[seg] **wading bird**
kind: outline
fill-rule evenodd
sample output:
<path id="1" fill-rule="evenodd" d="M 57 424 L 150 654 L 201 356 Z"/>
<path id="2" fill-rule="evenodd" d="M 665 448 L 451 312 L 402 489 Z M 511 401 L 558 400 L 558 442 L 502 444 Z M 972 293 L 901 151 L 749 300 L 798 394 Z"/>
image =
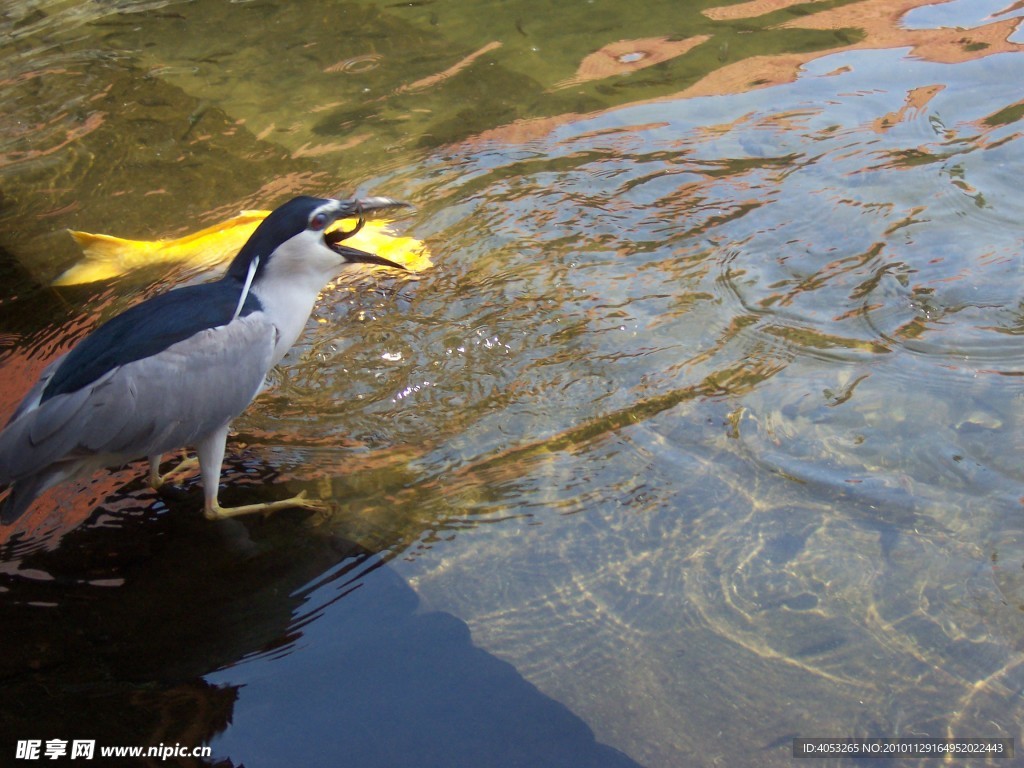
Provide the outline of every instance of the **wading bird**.
<path id="1" fill-rule="evenodd" d="M 46 369 L 0 433 L 0 485 L 11 485 L 0 515 L 2 523 L 14 522 L 43 491 L 63 481 L 142 457 L 150 459 L 149 483 L 157 489 L 182 468 L 160 477 L 161 454 L 187 446 L 195 446 L 204 493 L 204 513 L 209 519 L 253 512 L 267 513 L 289 507 L 318 508 L 318 503 L 302 494 L 287 500 L 229 508 L 218 504 L 219 481 L 230 422 L 242 412 L 264 387 L 265 378 L 298 338 L 323 287 L 351 264 L 370 263 L 403 269 L 402 265 L 341 243 L 355 232 L 330 228 L 337 219 L 357 216 L 360 227 L 365 213 L 404 205 L 383 197 L 344 201 L 300 196 L 276 209 L 259 225 L 231 263 L 223 277 L 214 282 L 175 289 L 146 300 L 104 323 Z"/>

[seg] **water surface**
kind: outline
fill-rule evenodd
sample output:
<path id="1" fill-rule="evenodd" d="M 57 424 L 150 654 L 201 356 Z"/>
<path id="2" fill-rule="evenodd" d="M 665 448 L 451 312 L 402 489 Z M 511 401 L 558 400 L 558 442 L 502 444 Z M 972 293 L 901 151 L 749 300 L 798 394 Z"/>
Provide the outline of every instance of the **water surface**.
<path id="1" fill-rule="evenodd" d="M 1024 88 L 1018 21 L 1024 10 L 1005 2 L 652 3 L 643 13 L 616 4 L 454 3 L 17 3 L 6 13 L 0 120 L 0 353 L 7 413 L 46 363 L 110 313 L 194 275 L 181 267 L 159 267 L 60 292 L 45 285 L 79 257 L 63 227 L 150 238 L 180 235 L 249 207 L 269 207 L 296 193 L 380 192 L 416 204 L 399 228 L 429 242 L 437 268 L 410 282 L 374 272 L 329 289 L 274 384 L 234 425 L 223 503 L 271 499 L 303 488 L 332 501 L 331 512 L 206 524 L 195 485 L 179 501 L 154 498 L 132 466 L 51 495 L 5 541 L 2 585 L 4 698 L 26 702 L 23 714 L 3 713 L 4 744 L 85 734 L 103 744 L 210 743 L 209 765 L 789 765 L 794 736 L 1021 736 L 1024 476 L 1015 457 L 1024 370 L 1019 175 Z"/>

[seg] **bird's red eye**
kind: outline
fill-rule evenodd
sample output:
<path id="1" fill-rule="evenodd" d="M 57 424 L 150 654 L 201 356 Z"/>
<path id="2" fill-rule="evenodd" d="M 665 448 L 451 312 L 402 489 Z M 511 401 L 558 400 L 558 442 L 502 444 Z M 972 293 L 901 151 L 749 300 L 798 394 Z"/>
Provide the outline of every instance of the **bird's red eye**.
<path id="1" fill-rule="evenodd" d="M 328 216 L 324 213 L 317 213 L 310 219 L 310 228 L 316 231 L 322 230 L 329 222 Z"/>

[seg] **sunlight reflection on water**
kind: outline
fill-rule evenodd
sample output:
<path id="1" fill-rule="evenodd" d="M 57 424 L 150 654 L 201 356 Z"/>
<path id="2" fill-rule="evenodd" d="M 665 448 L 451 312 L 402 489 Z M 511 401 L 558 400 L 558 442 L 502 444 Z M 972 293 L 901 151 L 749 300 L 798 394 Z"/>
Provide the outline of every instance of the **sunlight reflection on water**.
<path id="1" fill-rule="evenodd" d="M 561 282 L 570 335 L 550 337 L 543 365 L 524 366 L 528 392 L 567 392 L 572 405 L 544 414 L 543 424 L 515 418 L 495 440 L 522 424 L 521 441 L 551 433 L 549 449 L 526 452 L 480 474 L 491 495 L 535 512 L 548 534 L 512 526 L 473 547 L 443 546 L 443 566 L 423 569 L 414 583 L 435 604 L 469 617 L 475 635 L 549 692 L 613 731 L 626 727 L 612 691 L 628 688 L 637 698 L 644 737 L 619 745 L 640 757 L 656 742 L 677 760 L 704 747 L 702 736 L 723 720 L 752 739 L 731 760 L 789 730 L 883 734 L 916 722 L 931 733 L 985 727 L 986 718 L 1013 732 L 1016 714 L 1003 711 L 1005 691 L 1021 683 L 1007 635 L 986 630 L 992 623 L 1022 623 L 1016 608 L 1005 607 L 985 561 L 994 536 L 1019 513 L 1020 473 L 1013 462 L 1022 356 L 1011 340 L 1020 328 L 1020 202 L 1012 187 L 1017 126 L 988 125 L 1003 106 L 1024 96 L 1006 88 L 1017 59 L 987 60 L 972 89 L 935 89 L 926 105 L 905 111 L 917 84 L 934 78 L 929 65 L 902 63 L 885 90 L 856 94 L 863 72 L 896 70 L 892 53 L 843 56 L 854 72 L 823 78 L 836 64 L 825 60 L 789 89 L 728 100 L 664 102 L 610 113 L 555 130 L 539 160 L 509 176 L 490 147 L 486 173 L 499 180 L 474 214 L 500 233 L 518 233 L 526 260 L 544 260 Z M 779 698 L 829 702 L 829 723 L 803 708 L 781 719 L 766 715 Z M 913 677 L 923 694 L 890 693 L 903 677 Z M 595 383 L 572 386 L 585 359 L 597 375 Z M 551 520 L 545 509 L 586 516 L 587 524 Z M 530 555 L 508 544 L 507 537 L 530 542 Z M 666 764 L 666 753 L 650 748 L 652 764 Z M 621 450 L 640 439 L 649 444 L 644 452 Z M 974 684 L 986 678 L 993 687 L 980 696 Z M 531 408 L 513 401 L 501 416 Z M 640 593 L 654 610 L 635 612 Z M 680 712 L 694 735 L 678 733 Z"/>

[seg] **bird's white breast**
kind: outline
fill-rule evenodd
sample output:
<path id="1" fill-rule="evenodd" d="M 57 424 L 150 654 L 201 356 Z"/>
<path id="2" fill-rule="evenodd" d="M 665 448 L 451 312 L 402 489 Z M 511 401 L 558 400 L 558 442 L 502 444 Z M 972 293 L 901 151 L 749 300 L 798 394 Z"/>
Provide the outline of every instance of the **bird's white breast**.
<path id="1" fill-rule="evenodd" d="M 300 335 L 311 313 L 319 292 L 301 288 L 297 286 L 275 286 L 274 290 L 269 291 L 263 290 L 254 291 L 263 306 L 263 312 L 267 320 L 277 328 L 278 335 L 271 366 L 276 365 L 293 345 Z"/>

